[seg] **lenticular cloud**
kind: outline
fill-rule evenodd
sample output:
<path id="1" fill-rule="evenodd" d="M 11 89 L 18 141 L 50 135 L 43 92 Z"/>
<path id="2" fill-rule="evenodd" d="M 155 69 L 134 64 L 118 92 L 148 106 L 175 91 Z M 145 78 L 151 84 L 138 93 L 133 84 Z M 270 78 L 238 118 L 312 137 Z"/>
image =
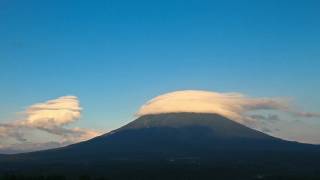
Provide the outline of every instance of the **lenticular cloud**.
<path id="1" fill-rule="evenodd" d="M 212 113 L 221 115 L 229 118 L 230 119 L 243 124 L 249 125 L 249 126 L 256 122 L 257 119 L 249 115 L 250 112 L 256 112 L 260 110 L 267 110 L 283 112 L 297 116 L 304 116 L 304 114 L 310 115 L 311 113 L 304 113 L 292 108 L 290 104 L 286 98 L 271 98 L 267 97 L 259 98 L 255 98 L 246 96 L 240 93 L 222 93 L 205 91 L 190 90 L 180 91 L 173 92 L 158 96 L 151 100 L 141 107 L 136 116 L 142 116 L 152 114 L 172 113 L 181 112 L 208 113 Z"/>

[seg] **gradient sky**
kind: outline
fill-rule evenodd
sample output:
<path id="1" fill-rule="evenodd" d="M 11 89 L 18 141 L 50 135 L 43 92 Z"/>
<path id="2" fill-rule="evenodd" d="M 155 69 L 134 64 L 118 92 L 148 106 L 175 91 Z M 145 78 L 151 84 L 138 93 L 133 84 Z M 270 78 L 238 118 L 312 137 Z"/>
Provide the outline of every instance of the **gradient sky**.
<path id="1" fill-rule="evenodd" d="M 320 112 L 320 100 L 320 2 L 304 0 L 228 1 L 178 1 L 174 0 L 148 1 L 62 1 L 27 1 L 1 0 L 0 8 L 0 122 L 8 122 L 16 119 L 16 114 L 32 104 L 67 95 L 73 95 L 78 97 L 83 108 L 82 119 L 76 123 L 80 126 L 107 131 L 131 121 L 141 105 L 151 98 L 167 92 L 186 89 L 197 89 L 222 92 L 239 92 L 255 97 L 290 97 L 302 108 L 308 111 Z M 304 124 L 313 128 L 312 132 L 320 131 L 320 119 L 310 119 Z"/>

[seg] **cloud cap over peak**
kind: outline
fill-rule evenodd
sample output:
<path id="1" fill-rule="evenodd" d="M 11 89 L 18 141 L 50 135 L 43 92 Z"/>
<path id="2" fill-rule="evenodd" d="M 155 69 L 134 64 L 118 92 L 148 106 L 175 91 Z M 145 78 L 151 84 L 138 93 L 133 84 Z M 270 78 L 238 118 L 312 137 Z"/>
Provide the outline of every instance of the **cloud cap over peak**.
<path id="1" fill-rule="evenodd" d="M 263 97 L 256 98 L 247 96 L 240 93 L 223 93 L 198 90 L 185 90 L 181 91 L 177 91 L 168 93 L 155 97 L 142 106 L 137 113 L 137 116 L 142 116 L 150 114 L 155 114 L 179 112 L 209 113 L 219 114 L 237 122 L 250 126 L 254 126 L 257 121 L 257 116 L 254 118 L 248 114 L 263 110 L 270 111 L 275 111 L 289 114 L 294 116 L 310 117 L 318 114 L 316 113 L 310 113 L 302 112 L 292 107 L 287 98 Z"/>

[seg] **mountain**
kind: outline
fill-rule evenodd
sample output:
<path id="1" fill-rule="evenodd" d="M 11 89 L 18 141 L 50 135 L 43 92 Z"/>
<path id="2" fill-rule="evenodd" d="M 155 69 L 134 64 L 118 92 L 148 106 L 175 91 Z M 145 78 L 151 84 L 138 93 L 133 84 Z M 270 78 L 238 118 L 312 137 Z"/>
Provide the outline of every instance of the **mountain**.
<path id="1" fill-rule="evenodd" d="M 217 114 L 193 113 L 169 113 L 167 114 L 148 115 L 143 116 L 124 126 L 114 131 L 88 141 L 67 147 L 63 151 L 76 151 L 81 148 L 80 154 L 85 148 L 90 155 L 92 151 L 96 153 L 101 150 L 103 154 L 106 152 L 113 153 L 134 152 L 138 153 L 142 152 L 145 157 L 145 153 L 158 153 L 163 154 L 167 152 L 179 154 L 182 153 L 193 153 L 197 154 L 213 150 L 233 151 L 244 150 L 267 150 L 265 149 L 276 150 L 286 149 L 295 150 L 308 148 L 312 148 L 315 146 L 282 140 L 252 129 L 224 117 Z"/>
<path id="2" fill-rule="evenodd" d="M 92 172 L 113 175 L 113 177 L 124 176 L 119 170 L 136 176 L 139 171 L 153 175 L 167 173 L 169 180 L 170 174 L 189 174 L 189 177 L 205 175 L 204 177 L 214 177 L 212 172 L 231 177 L 230 171 L 241 173 L 248 179 L 248 175 L 260 173 L 264 176 L 268 175 L 274 178 L 274 174 L 301 175 L 305 178 L 307 174 L 313 176 L 315 172 L 320 172 L 320 150 L 319 146 L 304 144 L 282 140 L 252 129 L 217 114 L 193 113 L 167 113 L 169 114 L 147 115 L 143 116 L 124 126 L 111 132 L 87 141 L 57 149 L 0 157 L 0 171 L 17 170 L 39 172 L 37 170 L 69 173 L 79 171 L 90 173 Z M 162 173 L 157 171 L 163 169 Z M 171 172 L 174 169 L 178 171 Z"/>

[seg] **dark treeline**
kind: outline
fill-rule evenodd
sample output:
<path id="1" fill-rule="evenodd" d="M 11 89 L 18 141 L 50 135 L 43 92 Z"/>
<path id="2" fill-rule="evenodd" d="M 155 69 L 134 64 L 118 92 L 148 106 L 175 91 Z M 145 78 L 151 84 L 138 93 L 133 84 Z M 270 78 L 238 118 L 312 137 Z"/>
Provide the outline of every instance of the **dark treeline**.
<path id="1" fill-rule="evenodd" d="M 232 157 L 228 158 L 224 157 L 219 160 L 216 155 L 214 159 L 206 158 L 206 160 L 192 159 L 173 159 L 164 161 L 160 160 L 128 161 L 123 160 L 111 161 L 105 161 L 97 162 L 93 161 L 85 163 L 80 161 L 76 161 L 72 163 L 36 163 L 34 164 L 26 162 L 21 164 L 0 163 L 0 180 L 84 180 L 168 180 L 200 180 L 204 179 L 231 180 L 320 180 L 320 174 L 319 157 L 310 153 L 297 156 L 286 153 L 288 155 L 282 154 L 268 155 L 268 152 L 263 156 L 255 156 L 252 152 L 251 154 L 245 153 L 244 154 L 238 153 L 236 158 Z"/>
<path id="2" fill-rule="evenodd" d="M 90 175 L 81 175 L 77 176 L 73 175 L 72 176 L 64 175 L 34 175 L 28 174 L 30 175 L 14 174 L 5 174 L 0 176 L 0 180 L 115 180 L 113 179 L 120 180 L 163 180 L 161 179 L 170 180 L 190 180 L 205 179 L 232 180 L 236 179 L 242 180 L 240 179 L 253 180 L 319 180 L 320 176 L 306 176 L 274 175 L 268 176 L 250 175 L 246 177 L 242 175 L 238 176 L 237 175 L 231 176 L 225 177 L 227 176 L 222 176 L 218 174 L 212 175 L 214 174 L 204 174 L 200 175 L 190 174 L 168 174 L 165 172 L 161 175 L 148 175 L 144 174 L 126 175 L 127 174 L 113 176 L 109 175 L 102 176 Z"/>
<path id="3" fill-rule="evenodd" d="M 201 166 L 201 167 L 185 165 L 181 166 L 154 166 L 156 165 L 145 166 L 137 165 L 133 166 L 129 166 L 115 166 L 114 168 L 108 167 L 104 167 L 88 169 L 86 168 L 81 169 L 77 168 L 73 169 L 69 168 L 65 170 L 54 170 L 46 172 L 40 169 L 34 169 L 33 171 L 9 172 L 3 172 L 0 176 L 0 180 L 197 180 L 208 179 L 215 180 L 213 179 L 222 180 L 320 180 L 320 172 L 315 170 L 317 169 L 305 171 L 298 171 L 294 169 L 263 168 L 258 166 L 239 166 L 237 167 L 233 166 L 207 167 Z"/>

